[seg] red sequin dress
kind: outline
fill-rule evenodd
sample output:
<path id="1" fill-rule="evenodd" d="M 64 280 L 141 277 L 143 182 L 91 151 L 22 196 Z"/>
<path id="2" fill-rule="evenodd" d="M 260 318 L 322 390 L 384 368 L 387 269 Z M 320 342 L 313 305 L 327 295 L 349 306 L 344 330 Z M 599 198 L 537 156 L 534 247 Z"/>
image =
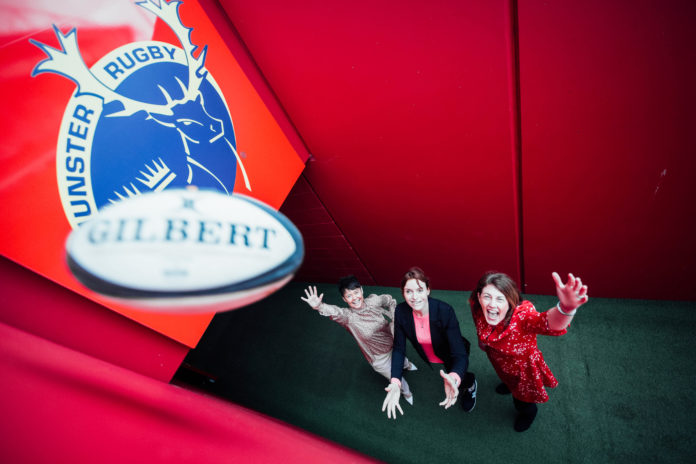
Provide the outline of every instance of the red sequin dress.
<path id="1" fill-rule="evenodd" d="M 516 399 L 531 403 L 542 403 L 548 401 L 549 397 L 544 387 L 552 388 L 557 386 L 558 382 L 547 365 L 537 345 L 537 335 L 561 336 L 568 330 L 551 330 L 548 326 L 547 314 L 538 312 L 530 301 L 524 301 L 515 308 L 509 324 L 505 326 L 503 321 L 496 326 L 492 326 L 487 323 L 482 311 L 475 311 L 472 307 L 472 313 L 477 332 L 480 347 L 487 355 L 500 379 L 507 385 Z"/>

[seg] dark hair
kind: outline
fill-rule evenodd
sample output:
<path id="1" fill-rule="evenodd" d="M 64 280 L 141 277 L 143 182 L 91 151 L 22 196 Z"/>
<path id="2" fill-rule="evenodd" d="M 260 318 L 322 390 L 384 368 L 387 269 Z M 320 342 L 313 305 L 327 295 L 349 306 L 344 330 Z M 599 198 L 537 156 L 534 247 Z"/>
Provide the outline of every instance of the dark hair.
<path id="1" fill-rule="evenodd" d="M 509 305 L 509 309 L 504 322 L 506 326 L 509 322 L 515 309 L 519 304 L 521 300 L 521 293 L 516 283 L 506 274 L 493 271 L 489 271 L 482 276 L 478 282 L 475 290 L 471 294 L 469 298 L 469 303 L 474 311 L 482 311 L 478 296 L 487 285 L 492 285 L 504 295 Z"/>
<path id="2" fill-rule="evenodd" d="M 357 278 L 353 275 L 349 275 L 341 278 L 338 283 L 339 292 L 343 297 L 346 290 L 353 290 L 361 287 L 361 285 Z"/>
<path id="3" fill-rule="evenodd" d="M 408 280 L 415 279 L 419 280 L 425 283 L 426 289 L 430 289 L 430 279 L 425 275 L 423 270 L 418 267 L 411 267 L 404 275 L 401 282 L 401 288 L 402 294 L 406 284 Z"/>

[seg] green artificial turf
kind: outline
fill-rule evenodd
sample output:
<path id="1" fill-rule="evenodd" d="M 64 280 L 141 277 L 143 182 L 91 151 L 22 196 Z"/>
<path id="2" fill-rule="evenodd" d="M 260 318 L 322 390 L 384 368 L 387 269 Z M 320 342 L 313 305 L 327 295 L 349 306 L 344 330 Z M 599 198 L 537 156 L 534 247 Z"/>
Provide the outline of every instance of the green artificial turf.
<path id="1" fill-rule="evenodd" d="M 478 378 L 478 403 L 473 411 L 465 414 L 458 405 L 446 411 L 437 404 L 444 398 L 443 382 L 408 345 L 407 354 L 420 370 L 406 373 L 416 402 L 411 406 L 401 399 L 404 415 L 390 421 L 381 410 L 386 380 L 370 368 L 350 334 L 328 318 L 322 317 L 302 301 L 304 284 L 292 283 L 267 299 L 245 308 L 216 315 L 197 348 L 186 359 L 187 364 L 216 378 L 215 382 L 198 380 L 183 368 L 175 379 L 292 424 L 383 461 L 397 463 L 449 462 L 484 463 L 559 463 L 648 462 L 671 463 L 693 462 L 696 445 L 696 407 L 694 397 L 696 390 L 696 302 L 653 301 L 594 298 L 580 310 L 565 337 L 539 337 L 539 345 L 560 386 L 549 390 L 550 401 L 539 406 L 539 413 L 530 430 L 518 434 L 512 427 L 515 413 L 510 396 L 497 395 L 493 390 L 499 381 L 483 352 L 479 350 L 467 302 L 469 292 L 433 291 L 430 295 L 450 303 L 455 309 L 463 335 L 473 342 L 469 368 Z M 317 285 L 327 303 L 341 304 L 335 285 Z M 527 295 L 541 312 L 557 303 L 554 296 Z M 402 301 L 398 288 L 365 287 L 365 293 L 387 293 Z"/>

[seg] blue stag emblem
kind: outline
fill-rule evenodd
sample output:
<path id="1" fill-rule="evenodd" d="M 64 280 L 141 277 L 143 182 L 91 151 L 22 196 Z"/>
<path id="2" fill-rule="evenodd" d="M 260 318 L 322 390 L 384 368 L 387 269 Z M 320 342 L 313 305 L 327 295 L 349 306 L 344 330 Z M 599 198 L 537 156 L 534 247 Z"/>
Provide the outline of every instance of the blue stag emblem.
<path id="1" fill-rule="evenodd" d="M 31 76 L 46 72 L 59 74 L 74 81 L 77 87 L 66 109 L 61 126 L 57 151 L 58 187 L 67 217 L 73 227 L 83 222 L 104 205 L 147 192 L 191 185 L 232 194 L 238 164 L 247 190 L 251 188 L 242 160 L 237 152 L 234 130 L 228 107 L 218 86 L 205 68 L 206 45 L 195 58 L 198 47 L 191 42 L 191 29 L 183 26 L 178 11 L 181 1 L 160 2 L 142 1 L 135 3 L 154 14 L 172 29 L 183 48 L 156 41 L 135 42 L 115 49 L 90 68 L 86 66 L 79 50 L 76 28 L 64 35 L 54 24 L 53 28 L 61 48 L 56 49 L 31 39 L 48 57 L 36 65 Z"/>

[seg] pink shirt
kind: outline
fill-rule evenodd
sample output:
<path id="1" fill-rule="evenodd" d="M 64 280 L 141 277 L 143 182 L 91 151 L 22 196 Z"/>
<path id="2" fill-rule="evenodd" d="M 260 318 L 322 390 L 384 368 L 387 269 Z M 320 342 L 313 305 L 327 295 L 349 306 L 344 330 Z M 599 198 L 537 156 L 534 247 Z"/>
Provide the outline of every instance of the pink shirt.
<path id="1" fill-rule="evenodd" d="M 434 353 L 430 331 L 429 316 L 419 317 L 415 311 L 412 311 L 413 315 L 417 339 L 424 351 L 429 362 L 433 363 L 444 364 L 444 362 Z M 454 378 L 457 387 L 461 384 L 461 379 L 457 373 L 453 372 L 449 374 Z M 400 380 L 392 377 L 391 382 L 396 383 L 400 386 L 401 384 Z"/>
<path id="2" fill-rule="evenodd" d="M 429 316 L 419 317 L 414 310 L 413 315 L 417 340 L 422 347 L 428 359 L 432 363 L 444 364 L 440 358 L 436 356 L 432 347 L 432 343 L 430 331 Z"/>

